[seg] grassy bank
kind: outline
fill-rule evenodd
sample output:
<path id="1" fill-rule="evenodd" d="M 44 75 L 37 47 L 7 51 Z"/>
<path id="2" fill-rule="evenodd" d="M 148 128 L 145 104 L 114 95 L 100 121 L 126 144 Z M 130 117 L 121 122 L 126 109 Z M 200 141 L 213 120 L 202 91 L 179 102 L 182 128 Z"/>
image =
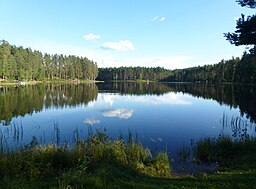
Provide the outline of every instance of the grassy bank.
<path id="1" fill-rule="evenodd" d="M 103 81 L 87 80 L 83 80 L 71 79 L 67 79 L 53 78 L 55 79 L 45 80 L 41 80 L 43 81 L 37 80 L 25 81 L 9 80 L 5 80 L 1 79 L 0 82 L 0 86 L 17 86 L 28 85 L 32 85 L 42 83 L 47 83 L 64 84 L 71 84 L 88 83 L 92 83 L 101 82 Z"/>
<path id="2" fill-rule="evenodd" d="M 176 176 L 172 172 L 169 163 L 167 154 L 161 152 L 154 156 L 136 140 L 129 136 L 127 141 L 120 139 L 111 140 L 104 132 L 96 132 L 84 140 L 77 141 L 74 146 L 65 145 L 61 146 L 52 145 L 42 146 L 35 139 L 27 146 L 15 152 L 2 151 L 0 154 L 0 188 L 87 188 L 136 188 L 140 189 L 153 188 L 250 188 L 256 188 L 256 164 L 255 157 L 256 139 L 249 139 L 238 141 L 234 141 L 227 137 L 216 139 L 203 139 L 197 142 L 195 149 L 196 160 L 199 162 L 219 162 L 221 168 L 217 172 L 184 176 Z"/>
<path id="3" fill-rule="evenodd" d="M 15 188 L 38 188 L 38 185 L 44 188 L 48 188 L 52 187 L 57 188 L 83 188 L 87 186 L 90 188 L 98 188 L 106 185 L 111 186 L 116 179 L 128 176 L 141 175 L 166 178 L 170 177 L 171 170 L 169 164 L 167 153 L 158 153 L 154 158 L 148 149 L 143 148 L 141 144 L 137 141 L 132 141 L 132 137 L 126 142 L 121 139 L 112 140 L 103 132 L 97 132 L 83 141 L 77 141 L 75 146 L 70 147 L 66 145 L 61 147 L 53 145 L 43 146 L 39 145 L 35 139 L 27 146 L 17 151 L 12 152 L 2 151 L 0 155 L 0 179 L 1 177 L 0 187 Z"/>
<path id="4" fill-rule="evenodd" d="M 224 136 L 225 137 L 220 137 L 216 139 L 212 138 L 208 138 L 202 139 L 197 142 L 195 149 L 196 160 L 200 162 L 218 162 L 221 168 L 229 169 L 234 170 L 239 170 L 243 169 L 245 170 L 256 169 L 256 138 L 245 138 L 237 140 L 232 140 L 232 138 Z"/>

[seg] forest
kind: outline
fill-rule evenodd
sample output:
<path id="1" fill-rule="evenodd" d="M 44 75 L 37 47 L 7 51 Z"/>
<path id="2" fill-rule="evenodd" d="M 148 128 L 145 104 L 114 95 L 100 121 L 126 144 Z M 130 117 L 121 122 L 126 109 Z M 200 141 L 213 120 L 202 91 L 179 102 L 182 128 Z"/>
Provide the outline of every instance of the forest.
<path id="1" fill-rule="evenodd" d="M 216 83 L 221 83 L 225 82 L 230 83 L 245 83 L 249 84 L 256 83 L 256 56 L 250 53 L 245 52 L 241 58 L 233 58 L 229 60 L 222 60 L 218 64 L 201 66 L 184 69 L 174 70 L 170 73 L 169 77 L 165 78 L 164 81 L 179 82 L 190 82 L 209 83 L 207 82 Z"/>
<path id="2" fill-rule="evenodd" d="M 114 81 L 118 80 L 125 81 L 143 81 L 141 80 L 172 82 L 216 83 L 244 83 L 251 84 L 256 83 L 256 57 L 255 48 L 253 48 L 248 52 L 244 52 L 242 58 L 233 58 L 229 60 L 221 60 L 218 64 L 201 66 L 182 69 L 169 70 L 161 67 L 150 68 L 144 67 L 130 67 L 108 68 L 98 68 L 96 63 L 85 57 L 79 57 L 71 55 L 67 56 L 62 54 L 60 55 L 56 54 L 52 55 L 48 54 L 43 54 L 39 51 L 34 51 L 29 48 L 18 47 L 11 45 L 3 39 L 0 44 L 0 78 L 11 81 L 23 81 L 36 80 L 34 81 L 51 80 L 56 78 L 63 79 L 77 79 L 107 81 Z"/>
<path id="3" fill-rule="evenodd" d="M 153 68 L 141 67 L 121 67 L 117 68 L 113 67 L 115 68 L 99 68 L 98 79 L 99 80 L 107 81 L 116 80 L 120 80 L 124 81 L 127 80 L 131 80 L 135 81 L 138 80 L 142 81 L 143 80 L 160 81 L 170 76 L 170 70 L 165 69 L 160 67 Z"/>
<path id="4" fill-rule="evenodd" d="M 7 80 L 17 81 L 42 80 L 51 80 L 55 78 L 64 79 L 74 79 L 95 80 L 97 76 L 98 72 L 98 68 L 96 63 L 92 61 L 87 58 L 79 57 L 71 55 L 67 56 L 62 54 L 58 55 L 58 54 L 51 55 L 47 53 L 43 54 L 39 51 L 35 50 L 34 51 L 29 48 L 18 47 L 10 44 L 7 41 L 3 40 L 0 43 L 0 78 Z"/>
<path id="5" fill-rule="evenodd" d="M 252 83 L 256 83 L 256 56 L 252 53 L 244 52 L 242 58 L 233 58 L 229 60 L 221 60 L 218 64 L 210 65 L 200 66 L 182 69 L 170 70 L 158 67 L 154 68 L 136 67 L 105 68 L 99 68 L 98 80 L 110 81 L 111 80 L 147 80 L 154 81 L 177 82 L 181 82 L 210 83 L 219 83 L 223 82 L 232 83 L 246 83 L 250 84 Z"/>

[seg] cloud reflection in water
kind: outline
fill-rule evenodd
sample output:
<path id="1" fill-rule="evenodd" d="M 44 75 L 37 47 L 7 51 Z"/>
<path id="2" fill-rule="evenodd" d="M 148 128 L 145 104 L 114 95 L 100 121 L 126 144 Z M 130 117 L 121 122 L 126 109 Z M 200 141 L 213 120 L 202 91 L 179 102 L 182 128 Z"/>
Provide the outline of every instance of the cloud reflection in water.
<path id="1" fill-rule="evenodd" d="M 121 109 L 116 109 L 106 110 L 102 112 L 102 115 L 106 117 L 115 117 L 121 119 L 128 119 L 132 117 L 134 110 L 130 109 L 119 108 Z"/>
<path id="2" fill-rule="evenodd" d="M 91 118 L 86 118 L 84 121 L 85 125 L 86 124 L 92 125 L 91 126 L 96 124 L 100 124 L 101 121 L 100 120 L 93 117 L 89 117 Z"/>
<path id="3" fill-rule="evenodd" d="M 146 105 L 190 105 L 193 103 L 184 98 L 184 95 L 182 94 L 170 92 L 162 95 L 142 95 L 138 96 L 132 95 L 124 95 L 126 96 L 115 94 L 99 93 L 97 101 L 91 102 L 88 105 L 89 107 L 94 108 L 99 108 L 103 106 L 113 106 L 114 103 L 119 101 L 133 103 L 138 103 Z"/>

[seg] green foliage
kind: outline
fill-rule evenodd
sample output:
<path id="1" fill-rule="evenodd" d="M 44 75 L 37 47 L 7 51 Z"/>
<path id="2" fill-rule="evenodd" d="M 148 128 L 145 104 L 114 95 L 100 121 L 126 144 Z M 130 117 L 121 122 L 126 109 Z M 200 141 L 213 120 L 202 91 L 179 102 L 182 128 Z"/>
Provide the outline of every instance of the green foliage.
<path id="1" fill-rule="evenodd" d="M 220 63 L 212 65 L 201 66 L 184 69 L 177 70 L 173 70 L 169 77 L 163 80 L 165 81 L 178 82 L 184 82 L 207 83 L 242 83 L 251 84 L 256 83 L 256 68 L 255 64 L 256 58 L 256 54 L 252 54 L 244 53 L 242 59 L 238 58 L 233 58 L 230 60 L 222 60 Z"/>
<path id="2" fill-rule="evenodd" d="M 144 149 L 140 143 L 126 143 L 122 140 L 112 140 L 107 136 L 105 132 L 97 131 L 96 133 L 89 136 L 87 140 L 83 141 L 77 141 L 75 146 L 73 147 L 51 145 L 43 146 L 38 144 L 34 138 L 30 145 L 17 151 L 7 152 L 0 152 L 0 182 L 12 182 L 21 179 L 23 183 L 28 181 L 33 182 L 50 180 L 53 185 L 66 188 L 68 186 L 77 188 L 78 184 L 83 187 L 83 182 L 87 183 L 91 180 L 86 178 L 91 175 L 103 170 L 107 167 L 114 168 L 122 167 L 131 170 L 140 174 L 159 177 L 170 177 L 170 167 L 167 154 L 165 153 L 159 153 L 156 157 L 152 157 L 148 149 Z M 108 173 L 103 173 L 107 176 Z"/>
<path id="3" fill-rule="evenodd" d="M 237 46 L 244 45 L 254 45 L 254 49 L 256 46 L 256 15 L 245 17 L 246 16 L 242 14 L 241 19 L 240 17 L 237 21 L 236 30 L 234 33 L 225 33 L 224 35 L 229 42 Z M 256 8 L 256 4 L 255 0 L 237 0 L 237 1 L 241 6 L 245 6 L 251 8 Z"/>
<path id="4" fill-rule="evenodd" d="M 244 53 L 242 59 L 238 58 L 233 58 L 229 60 L 222 60 L 218 63 L 213 65 L 209 65 L 173 70 L 168 70 L 160 67 L 154 68 L 132 67 L 108 68 L 100 68 L 99 73 L 98 80 L 111 81 L 147 81 L 147 80 L 154 81 L 177 82 L 183 82 L 206 83 L 221 83 L 225 82 L 230 83 L 256 83 L 256 68 L 255 64 L 256 60 L 256 53 Z"/>
<path id="5" fill-rule="evenodd" d="M 207 162 L 216 162 L 220 163 L 220 165 L 225 167 L 240 168 L 250 168 L 248 169 L 256 168 L 256 138 L 249 138 L 238 140 L 233 140 L 229 137 L 224 136 L 217 139 L 207 138 L 201 140 L 196 143 L 195 150 L 196 161 Z"/>
<path id="6" fill-rule="evenodd" d="M 96 79 L 104 81 L 160 81 L 183 82 L 209 82 L 213 83 L 228 82 L 232 83 L 236 82 L 255 83 L 256 78 L 255 57 L 256 55 L 255 50 L 256 48 L 251 49 L 251 54 L 245 54 L 241 60 L 237 58 L 225 61 L 223 59 L 220 63 L 213 65 L 201 66 L 177 70 L 169 70 L 159 67 L 152 68 L 140 67 L 98 68 L 96 63 L 86 58 L 54 54 L 55 55 L 43 54 L 38 51 L 32 51 L 31 49 L 9 45 L 8 42 L 3 40 L 0 45 L 0 77 L 5 80 L 27 81 L 28 80 L 50 80 L 54 81 L 57 79 L 72 80 L 79 81 L 80 79 L 89 80 L 94 80 Z M 254 43 L 255 39 L 255 32 L 248 29 L 247 33 L 251 33 L 252 36 L 247 35 L 240 35 L 246 37 L 242 40 L 244 44 Z M 243 23 L 247 23 L 248 27 L 254 26 L 255 16 L 251 17 L 248 17 L 248 22 L 240 19 L 241 27 L 248 28 L 243 26 Z M 239 41 L 234 43 L 240 44 L 241 40 L 239 35 L 238 37 Z"/>
<path id="7" fill-rule="evenodd" d="M 237 20 L 237 22 L 236 31 L 233 33 L 226 33 L 225 36 L 230 43 L 236 45 L 236 46 L 245 45 L 255 45 L 256 43 L 256 33 L 255 35 L 256 29 L 256 17 L 255 15 L 251 16 L 249 16 L 246 18 L 245 19 L 245 15 L 242 14 L 242 17 Z"/>
<path id="8" fill-rule="evenodd" d="M 238 3 L 242 6 L 246 6 L 250 8 L 256 8 L 256 4 L 255 0 L 237 0 Z"/>
<path id="9" fill-rule="evenodd" d="M 115 68 L 101 68 L 99 69 L 98 80 L 109 81 L 121 80 L 144 81 L 148 80 L 153 81 L 160 81 L 166 78 L 170 75 L 170 70 L 165 69 L 160 67 L 153 68 L 139 67 L 123 67 L 117 68 L 113 67 Z"/>
<path id="10" fill-rule="evenodd" d="M 142 148 L 140 144 L 135 142 L 125 143 L 122 139 L 112 140 L 103 132 L 98 131 L 86 140 L 78 141 L 75 146 L 71 148 L 66 146 L 58 147 L 54 145 L 42 146 L 33 142 L 25 148 L 15 152 L 4 153 L 0 153 L 0 188 L 30 188 L 34 189 L 43 188 L 88 188 L 92 189 L 97 188 L 124 188 L 145 189 L 152 188 L 152 189 L 163 188 L 255 188 L 256 183 L 255 158 L 255 139 L 249 139 L 242 141 L 234 141 L 225 137 L 217 139 L 203 139 L 197 144 L 202 151 L 206 150 L 208 154 L 217 153 L 217 156 L 206 156 L 213 160 L 217 157 L 219 161 L 224 161 L 222 165 L 227 166 L 229 161 L 233 160 L 233 156 L 237 157 L 235 166 L 231 169 L 214 173 L 207 173 L 188 176 L 170 176 L 170 169 L 167 153 L 158 153 L 155 158 L 150 155 L 147 149 Z M 241 163 L 248 166 L 240 166 Z"/>
<path id="11" fill-rule="evenodd" d="M 54 54 L 55 55 L 43 54 L 38 51 L 33 51 L 29 48 L 18 47 L 11 45 L 6 41 L 2 40 L 0 44 L 0 77 L 4 79 L 11 80 L 17 80 L 21 81 L 26 80 L 48 80 L 56 78 L 65 79 L 74 79 L 95 80 L 98 74 L 97 64 L 90 60 L 86 58 L 74 56 L 70 56 Z"/>

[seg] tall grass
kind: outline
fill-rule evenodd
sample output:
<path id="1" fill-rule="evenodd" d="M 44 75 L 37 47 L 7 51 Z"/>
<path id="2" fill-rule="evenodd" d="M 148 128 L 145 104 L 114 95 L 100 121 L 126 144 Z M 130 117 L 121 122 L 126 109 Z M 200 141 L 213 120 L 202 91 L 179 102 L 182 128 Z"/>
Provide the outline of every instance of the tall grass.
<path id="1" fill-rule="evenodd" d="M 138 140 L 132 141 L 130 136 L 129 142 L 126 142 L 122 139 L 111 140 L 109 136 L 103 131 L 97 131 L 94 133 L 89 135 L 87 139 L 83 140 L 77 140 L 74 146 L 65 145 L 61 146 L 52 144 L 44 145 L 40 144 L 36 138 L 34 137 L 31 143 L 25 147 L 15 151 L 0 151 L 0 181 L 6 182 L 18 179 L 25 181 L 50 180 L 53 184 L 65 187 L 73 185 L 80 180 L 85 179 L 98 170 L 105 166 L 116 167 L 125 167 L 149 176 L 164 177 L 169 177 L 171 173 L 167 153 L 158 153 L 154 158 L 151 154 L 149 149 L 143 147 Z"/>
<path id="2" fill-rule="evenodd" d="M 235 140 L 228 136 L 222 136 L 216 139 L 214 138 L 205 138 L 198 141 L 195 146 L 195 157 L 197 161 L 204 162 L 217 162 L 227 167 L 231 166 L 234 167 L 247 167 L 251 168 L 256 167 L 256 138 L 244 138 L 246 139 Z"/>

